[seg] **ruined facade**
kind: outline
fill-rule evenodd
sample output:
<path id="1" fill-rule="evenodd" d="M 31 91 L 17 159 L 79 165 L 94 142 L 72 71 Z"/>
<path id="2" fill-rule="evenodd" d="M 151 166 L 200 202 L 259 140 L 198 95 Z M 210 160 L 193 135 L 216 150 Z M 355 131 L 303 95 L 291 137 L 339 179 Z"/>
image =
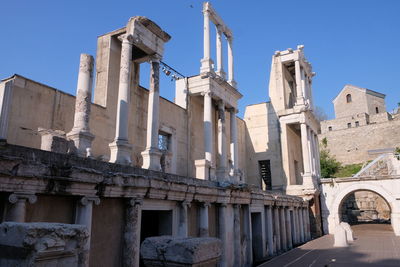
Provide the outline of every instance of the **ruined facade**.
<path id="1" fill-rule="evenodd" d="M 162 235 L 204 237 L 218 237 L 221 241 L 222 251 L 219 266 L 247 266 L 278 254 L 306 241 L 321 233 L 318 184 L 319 174 L 318 142 L 316 137 L 319 127 L 314 115 L 311 85 L 314 74 L 304 55 L 303 46 L 278 52 L 273 56 L 269 90 L 271 102 L 246 107 L 245 120 L 236 117 L 238 100 L 242 97 L 234 77 L 233 34 L 209 3 L 203 5 L 204 27 L 204 52 L 198 75 L 177 78 L 175 104 L 159 96 L 159 82 L 160 68 L 168 66 L 162 61 L 164 45 L 171 37 L 152 21 L 144 17 L 131 17 L 125 27 L 98 37 L 98 46 L 95 60 L 89 55 L 81 54 L 76 97 L 18 75 L 3 80 L 0 85 L 0 133 L 3 141 L 0 157 L 1 174 L 0 193 L 1 221 L 30 222 L 52 222 L 85 225 L 90 233 L 88 246 L 90 266 L 138 266 L 140 261 L 139 250 L 141 242 L 148 237 Z M 139 85 L 141 64 L 150 64 L 150 83 L 147 89 Z M 216 68 L 210 53 L 210 23 L 216 25 Z M 223 70 L 223 49 L 221 39 L 224 35 L 227 39 L 228 71 Z M 92 103 L 91 96 L 94 71 L 96 76 Z"/>

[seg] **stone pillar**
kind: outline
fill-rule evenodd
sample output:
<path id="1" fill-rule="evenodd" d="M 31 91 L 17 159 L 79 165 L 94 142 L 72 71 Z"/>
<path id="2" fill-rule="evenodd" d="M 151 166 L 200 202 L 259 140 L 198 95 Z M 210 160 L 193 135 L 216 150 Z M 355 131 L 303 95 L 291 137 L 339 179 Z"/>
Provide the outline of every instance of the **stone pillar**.
<path id="1" fill-rule="evenodd" d="M 300 233 L 299 222 L 298 211 L 297 207 L 294 207 L 293 210 L 294 225 L 295 233 L 295 243 L 297 246 L 300 242 Z"/>
<path id="2" fill-rule="evenodd" d="M 319 144 L 318 137 L 316 133 L 314 136 L 315 142 L 316 157 L 317 167 L 317 176 L 320 177 L 321 175 L 320 157 Z"/>
<path id="3" fill-rule="evenodd" d="M 183 237 L 187 237 L 188 235 L 188 207 L 189 209 L 191 205 L 190 202 L 186 201 L 179 203 L 179 217 L 178 232 L 178 236 Z"/>
<path id="4" fill-rule="evenodd" d="M 301 69 L 300 62 L 299 60 L 295 60 L 295 70 L 296 88 L 297 97 L 296 100 L 296 105 L 304 105 L 304 97 L 302 88 Z"/>
<path id="5" fill-rule="evenodd" d="M 250 210 L 250 206 L 248 205 L 243 205 L 243 240 L 243 245 L 245 249 L 245 255 L 244 262 L 243 266 L 244 266 L 248 267 L 253 266 L 252 247 L 251 217 Z"/>
<path id="6" fill-rule="evenodd" d="M 78 224 L 85 225 L 89 233 L 89 237 L 85 247 L 84 250 L 85 251 L 84 255 L 84 259 L 81 260 L 85 262 L 86 266 L 89 266 L 90 244 L 91 234 L 92 220 L 93 202 L 97 205 L 101 204 L 100 203 L 100 199 L 97 197 L 82 197 L 76 205 L 75 218 L 75 224 Z"/>
<path id="7" fill-rule="evenodd" d="M 229 79 L 228 77 L 228 82 L 232 87 L 236 88 L 237 85 L 235 80 L 234 77 L 234 70 L 233 51 L 233 38 L 232 36 L 227 38 L 228 44 L 228 73 Z"/>
<path id="8" fill-rule="evenodd" d="M 279 210 L 277 206 L 275 206 L 274 209 L 274 228 L 275 246 L 275 250 L 276 254 L 279 254 L 281 251 L 282 250 L 281 241 L 280 229 Z"/>
<path id="9" fill-rule="evenodd" d="M 303 186 L 310 187 L 310 185 L 313 189 L 313 185 L 312 178 L 310 168 L 310 156 L 308 142 L 308 131 L 306 123 L 301 123 L 301 136 L 302 146 L 303 166 L 304 170 L 303 177 Z"/>
<path id="10" fill-rule="evenodd" d="M 238 150 L 237 133 L 237 129 L 236 114 L 237 110 L 233 108 L 231 109 L 230 110 L 230 152 L 232 164 L 231 176 L 235 177 L 234 178 L 234 182 L 241 182 L 239 181 L 238 170 Z"/>
<path id="11" fill-rule="evenodd" d="M 304 233 L 304 222 L 302 210 L 302 207 L 299 207 L 298 210 L 299 223 L 300 229 L 300 242 L 303 243 L 305 242 Z"/>
<path id="12" fill-rule="evenodd" d="M 160 160 L 162 154 L 158 148 L 159 126 L 159 65 L 160 65 L 158 57 L 153 57 L 150 62 L 151 66 L 150 71 L 150 84 L 148 102 L 147 127 L 147 143 L 146 150 L 141 153 L 143 158 L 143 163 L 142 168 L 149 169 L 159 171 L 161 170 Z"/>
<path id="13" fill-rule="evenodd" d="M 111 162 L 123 164 L 131 164 L 131 150 L 132 148 L 128 141 L 128 117 L 129 107 L 131 71 L 132 51 L 133 44 L 132 41 L 132 35 L 125 34 L 119 37 L 122 42 L 120 66 L 120 71 L 118 95 L 118 99 L 116 123 L 116 133 L 114 141 L 109 144 L 111 152 L 110 161 Z"/>
<path id="14" fill-rule="evenodd" d="M 203 8 L 204 26 L 204 42 L 203 46 L 204 50 L 204 55 L 201 61 L 201 64 L 200 73 L 209 72 L 213 71 L 212 66 L 213 63 L 210 57 L 210 13 L 209 13 L 204 4 Z"/>
<path id="15" fill-rule="evenodd" d="M 315 166 L 314 162 L 315 157 L 313 141 L 313 134 L 311 128 L 312 127 L 308 127 L 308 136 L 307 134 L 308 140 L 308 146 L 310 153 L 310 164 L 311 174 L 314 175 L 315 175 Z"/>
<path id="16" fill-rule="evenodd" d="M 304 69 L 302 67 L 301 70 L 301 81 L 302 93 L 306 103 L 308 102 L 308 100 L 309 96 L 307 91 L 306 84 Z"/>
<path id="17" fill-rule="evenodd" d="M 274 249 L 273 234 L 274 236 L 273 229 L 273 223 L 272 212 L 272 208 L 271 206 L 267 206 L 266 209 L 266 230 L 267 238 L 266 236 L 267 242 L 267 251 L 269 256 L 273 256 L 274 254 Z"/>
<path id="18" fill-rule="evenodd" d="M 234 266 L 242 266 L 241 257 L 241 231 L 240 227 L 241 223 L 240 216 L 240 204 L 235 204 L 233 205 L 234 223 L 234 258 Z"/>
<path id="19" fill-rule="evenodd" d="M 226 222 L 227 212 L 227 204 L 225 203 L 221 203 L 218 209 L 219 215 L 218 219 L 219 217 L 218 223 L 219 223 L 218 227 L 219 231 L 219 237 L 222 242 L 222 253 L 219 265 L 221 267 L 226 267 L 228 262 L 228 261 L 227 257 L 230 256 L 226 253 L 228 245 L 227 234 Z"/>
<path id="20" fill-rule="evenodd" d="M 141 221 L 141 217 L 142 213 L 141 209 L 142 203 L 142 199 L 137 199 L 132 198 L 127 200 L 126 205 L 126 211 L 124 231 L 123 262 L 123 266 L 132 267 L 139 267 L 140 251 L 140 241 Z"/>
<path id="21" fill-rule="evenodd" d="M 293 248 L 292 236 L 292 232 L 291 227 L 292 224 L 290 216 L 290 211 L 288 207 L 287 206 L 284 210 L 286 219 L 286 229 L 287 243 L 287 247 L 289 250 Z"/>
<path id="22" fill-rule="evenodd" d="M 90 117 L 91 101 L 91 96 L 93 76 L 93 67 L 94 61 L 92 56 L 87 54 L 80 54 L 80 62 L 78 78 L 77 89 L 75 104 L 74 125 L 71 131 L 66 135 L 69 139 L 73 140 L 76 150 L 77 154 L 82 157 L 88 156 L 88 151 L 90 151 L 91 147 L 92 140 L 94 139 L 94 135 L 90 133 L 89 122 Z"/>
<path id="23" fill-rule="evenodd" d="M 200 204 L 199 215 L 199 237 L 208 237 L 209 235 L 209 227 L 208 212 L 208 208 L 210 205 L 210 203 L 204 202 Z"/>
<path id="24" fill-rule="evenodd" d="M 222 32 L 221 25 L 217 25 L 216 28 L 216 45 L 217 63 L 217 74 L 222 78 L 225 80 L 226 79 L 226 75 L 223 68 L 223 60 L 222 41 Z"/>
<path id="25" fill-rule="evenodd" d="M 34 204 L 37 200 L 36 196 L 32 194 L 27 194 L 13 193 L 9 196 L 8 200 L 10 204 L 8 205 L 7 210 L 5 221 L 18 222 L 25 222 L 26 216 L 26 203 L 28 200 L 30 204 Z"/>
<path id="26" fill-rule="evenodd" d="M 226 164 L 227 160 L 226 153 L 226 143 L 225 122 L 225 106 L 223 101 L 219 101 L 218 104 L 218 160 L 217 177 L 218 181 L 222 182 L 226 180 L 227 172 Z"/>
<path id="27" fill-rule="evenodd" d="M 280 228 L 281 242 L 282 251 L 286 251 L 287 249 L 287 245 L 286 222 L 286 218 L 285 213 L 283 205 L 282 207 L 279 207 L 279 213 L 280 221 L 279 219 L 280 224 Z"/>
<path id="28" fill-rule="evenodd" d="M 311 239 L 310 236 L 310 228 L 308 214 L 308 208 L 303 208 L 303 214 L 305 229 L 305 240 L 308 241 Z"/>

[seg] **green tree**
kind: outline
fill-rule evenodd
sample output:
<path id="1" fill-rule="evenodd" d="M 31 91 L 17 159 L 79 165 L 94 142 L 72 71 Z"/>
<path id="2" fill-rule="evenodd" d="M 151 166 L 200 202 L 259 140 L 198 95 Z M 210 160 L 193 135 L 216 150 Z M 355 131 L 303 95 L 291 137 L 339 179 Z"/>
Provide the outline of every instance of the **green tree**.
<path id="1" fill-rule="evenodd" d="M 328 149 L 327 148 L 327 143 L 328 143 L 326 138 L 323 138 L 321 142 L 320 157 L 321 172 L 321 176 L 324 178 L 331 178 L 338 171 L 341 166 L 341 164 L 331 155 L 330 154 Z"/>

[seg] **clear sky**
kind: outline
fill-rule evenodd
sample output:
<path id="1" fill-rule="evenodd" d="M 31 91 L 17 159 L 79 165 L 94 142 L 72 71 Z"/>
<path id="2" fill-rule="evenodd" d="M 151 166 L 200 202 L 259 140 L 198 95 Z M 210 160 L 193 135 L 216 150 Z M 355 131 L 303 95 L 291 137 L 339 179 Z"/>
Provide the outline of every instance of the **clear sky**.
<path id="1" fill-rule="evenodd" d="M 330 118 L 334 117 L 332 101 L 345 84 L 351 84 L 371 89 L 386 94 L 386 104 L 389 111 L 394 109 L 400 101 L 400 0 L 341 0 L 329 1 L 287 0 L 283 1 L 259 0 L 216 0 L 211 2 L 216 10 L 233 32 L 234 39 L 235 76 L 238 83 L 238 88 L 244 96 L 240 101 L 240 116 L 242 116 L 246 105 L 268 101 L 268 87 L 271 58 L 275 51 L 295 48 L 299 44 L 305 44 L 305 54 L 317 74 L 313 82 L 314 99 L 317 105 L 323 108 Z M 189 76 L 198 74 L 203 50 L 203 19 L 201 11 L 202 1 L 188 0 L 167 0 L 94 1 L 14 0 L 1 2 L 0 29 L 0 79 L 5 78 L 15 73 L 70 93 L 75 94 L 80 52 L 96 55 L 96 37 L 126 25 L 129 17 L 138 15 L 145 16 L 156 22 L 163 29 L 173 37 L 166 45 L 163 60 L 183 74 Z M 174 83 L 165 77 L 161 82 L 161 95 L 170 99 L 174 98 Z M 148 87 L 148 68 L 144 67 L 142 73 L 143 86 Z M 212 45 L 216 42 L 213 36 Z"/>

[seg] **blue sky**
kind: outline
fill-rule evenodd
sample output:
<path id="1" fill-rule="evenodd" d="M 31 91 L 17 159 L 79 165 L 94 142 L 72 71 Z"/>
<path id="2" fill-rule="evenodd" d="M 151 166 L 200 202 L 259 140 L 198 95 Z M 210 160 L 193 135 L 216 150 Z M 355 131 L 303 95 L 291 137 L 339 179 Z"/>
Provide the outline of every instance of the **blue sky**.
<path id="1" fill-rule="evenodd" d="M 240 116 L 243 116 L 245 105 L 268 101 L 268 87 L 271 58 L 274 51 L 295 48 L 299 44 L 305 44 L 305 53 L 317 74 L 313 83 L 314 98 L 317 105 L 323 108 L 330 118 L 334 117 L 332 100 L 346 83 L 371 89 L 386 94 L 387 109 L 392 111 L 400 100 L 400 9 L 400 0 L 379 0 L 291 1 L 260 1 L 219 0 L 210 2 L 234 33 L 235 75 L 239 89 L 244 96 L 240 101 Z M 124 26 L 131 16 L 140 15 L 150 18 L 173 37 L 165 47 L 164 61 L 185 75 L 189 76 L 198 74 L 203 48 L 201 1 L 188 0 L 120 1 L 68 1 L 14 0 L 1 3 L 0 28 L 0 79 L 5 78 L 16 73 L 75 95 L 77 74 L 80 53 L 96 54 L 96 37 L 105 33 Z M 161 95 L 172 100 L 174 93 L 174 83 L 165 77 L 161 82 Z M 142 73 L 142 83 L 146 88 L 148 83 L 148 68 L 144 67 Z M 212 46 L 216 40 L 212 38 Z"/>

